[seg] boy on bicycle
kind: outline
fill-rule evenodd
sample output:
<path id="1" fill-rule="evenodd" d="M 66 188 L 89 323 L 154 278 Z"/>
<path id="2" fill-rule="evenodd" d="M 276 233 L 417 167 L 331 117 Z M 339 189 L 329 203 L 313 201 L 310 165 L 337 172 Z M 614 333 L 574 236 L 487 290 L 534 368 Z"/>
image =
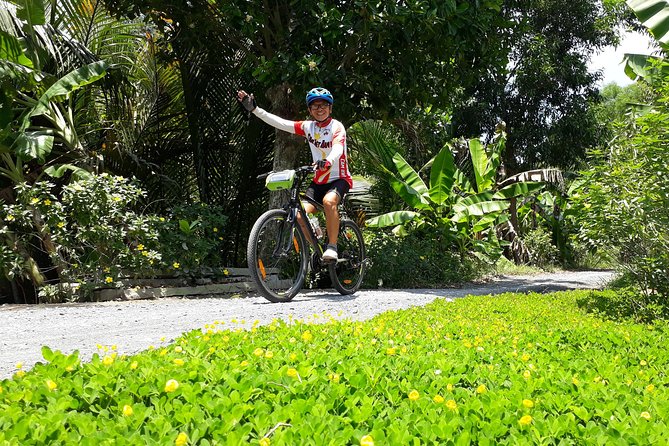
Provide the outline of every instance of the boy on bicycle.
<path id="1" fill-rule="evenodd" d="M 306 93 L 306 102 L 309 113 L 313 120 L 299 121 L 286 120 L 257 107 L 254 97 L 242 90 L 238 91 L 237 98 L 244 108 L 268 124 L 280 130 L 306 137 L 309 144 L 316 171 L 312 182 L 305 195 L 312 200 L 323 205 L 326 221 L 328 244 L 321 260 L 331 262 L 338 260 L 337 245 L 339 226 L 338 205 L 352 186 L 352 178 L 348 169 L 346 137 L 346 130 L 342 123 L 332 118 L 333 96 L 327 89 L 318 87 Z M 307 201 L 303 206 L 308 214 L 315 213 L 316 207 Z M 306 224 L 298 214 L 299 224 L 304 228 Z"/>

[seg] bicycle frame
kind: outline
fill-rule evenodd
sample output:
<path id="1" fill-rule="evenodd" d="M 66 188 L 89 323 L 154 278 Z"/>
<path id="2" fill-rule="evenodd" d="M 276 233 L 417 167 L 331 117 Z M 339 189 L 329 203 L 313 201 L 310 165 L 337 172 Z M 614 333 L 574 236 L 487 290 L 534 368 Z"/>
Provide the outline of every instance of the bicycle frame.
<path id="1" fill-rule="evenodd" d="M 282 207 L 287 213 L 287 218 L 284 224 L 290 231 L 290 237 L 286 238 L 285 244 L 281 247 L 281 239 L 285 233 L 283 226 L 278 234 L 279 240 L 277 240 L 276 248 L 273 254 L 279 256 L 283 256 L 287 254 L 293 239 L 293 231 L 297 228 L 298 231 L 303 229 L 297 222 L 297 216 L 299 212 L 305 224 L 307 234 L 302 234 L 310 238 L 306 241 L 321 253 L 322 249 L 317 237 L 308 221 L 307 214 L 302 203 L 299 192 L 303 184 L 309 173 L 313 173 L 314 170 L 312 166 L 302 166 L 296 169 L 296 178 L 290 190 L 290 196 L 288 202 Z"/>

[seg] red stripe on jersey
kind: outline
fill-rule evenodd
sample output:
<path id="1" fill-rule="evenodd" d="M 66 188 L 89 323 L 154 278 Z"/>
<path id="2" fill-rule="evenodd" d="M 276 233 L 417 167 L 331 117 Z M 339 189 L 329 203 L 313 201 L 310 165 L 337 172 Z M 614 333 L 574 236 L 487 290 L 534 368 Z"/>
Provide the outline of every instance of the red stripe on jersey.
<path id="1" fill-rule="evenodd" d="M 295 120 L 294 125 L 295 134 L 302 136 L 306 136 L 306 134 L 304 130 L 302 125 L 303 123 L 303 121 L 296 121 Z"/>

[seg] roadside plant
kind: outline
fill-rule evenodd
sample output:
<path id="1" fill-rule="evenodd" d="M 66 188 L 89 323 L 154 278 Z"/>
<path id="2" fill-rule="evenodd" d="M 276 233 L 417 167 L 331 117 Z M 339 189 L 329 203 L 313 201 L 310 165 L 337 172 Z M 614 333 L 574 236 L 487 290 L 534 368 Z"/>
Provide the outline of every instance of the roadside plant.
<path id="1" fill-rule="evenodd" d="M 506 136 L 500 129 L 493 144 L 486 147 L 477 139 L 469 140 L 467 146 L 471 157 L 475 183 L 471 181 L 457 166 L 453 154 L 453 147 L 448 143 L 421 171 L 430 168 L 429 185 L 423 180 L 418 172 L 411 167 L 399 153 L 395 153 L 393 160 L 396 170 L 387 172 L 387 177 L 394 191 L 409 205 L 410 209 L 390 212 L 367 221 L 367 226 L 380 228 L 393 227 L 393 232 L 400 236 L 412 231 L 424 231 L 433 234 L 438 242 L 456 247 L 462 257 L 469 252 L 488 263 L 493 263 L 502 254 L 502 247 L 496 233 L 496 226 L 509 220 L 509 216 L 504 212 L 510 208 L 510 199 L 537 191 L 543 187 L 541 183 L 527 182 L 517 182 L 498 189 L 496 179 Z"/>
<path id="2" fill-rule="evenodd" d="M 30 185 L 23 183 L 16 187 L 16 203 L 3 205 L 0 209 L 3 223 L 2 234 L 9 252 L 2 259 L 2 269 L 10 280 L 21 275 L 27 275 L 36 287 L 51 284 L 73 284 L 71 288 L 61 290 L 66 294 L 75 289 L 75 296 L 86 297 L 94 288 L 115 286 L 120 277 L 150 275 L 161 263 L 161 255 L 158 249 L 158 232 L 150 223 L 150 219 L 137 213 L 133 209 L 144 196 L 144 191 L 131 181 L 122 177 L 103 174 L 72 182 L 61 188 L 50 182 L 43 181 Z M 53 289 L 47 289 L 46 294 L 54 294 Z"/>

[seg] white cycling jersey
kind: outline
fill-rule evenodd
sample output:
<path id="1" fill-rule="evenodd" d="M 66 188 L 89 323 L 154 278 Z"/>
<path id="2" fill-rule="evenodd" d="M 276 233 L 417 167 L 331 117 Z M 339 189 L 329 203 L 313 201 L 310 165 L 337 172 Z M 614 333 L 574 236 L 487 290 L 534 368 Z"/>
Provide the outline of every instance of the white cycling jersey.
<path id="1" fill-rule="evenodd" d="M 317 171 L 313 181 L 317 184 L 328 184 L 340 179 L 345 180 L 351 188 L 353 183 L 348 167 L 346 137 L 346 131 L 344 125 L 331 117 L 322 122 L 312 120 L 300 121 L 292 121 L 281 118 L 257 106 L 252 113 L 268 124 L 280 130 L 306 137 L 310 147 L 314 163 L 320 160 L 325 159 L 330 162 L 331 168 Z"/>

